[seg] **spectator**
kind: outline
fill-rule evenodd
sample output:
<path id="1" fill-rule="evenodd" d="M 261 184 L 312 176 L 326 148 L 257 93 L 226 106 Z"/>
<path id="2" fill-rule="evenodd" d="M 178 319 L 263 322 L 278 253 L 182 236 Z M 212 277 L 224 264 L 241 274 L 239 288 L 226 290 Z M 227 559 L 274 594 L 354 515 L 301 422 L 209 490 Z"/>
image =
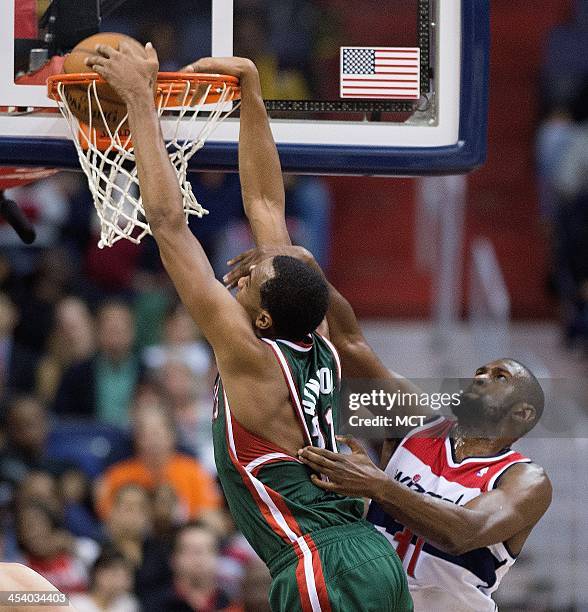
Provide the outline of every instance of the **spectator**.
<path id="1" fill-rule="evenodd" d="M 153 535 L 159 539 L 168 539 L 173 535 L 176 529 L 181 522 L 181 518 L 178 514 L 179 505 L 177 496 L 173 488 L 168 484 L 162 484 L 156 488 L 153 494 L 152 501 Z"/>
<path id="2" fill-rule="evenodd" d="M 286 175 L 285 178 L 287 215 L 291 220 L 292 229 L 297 241 L 311 251 L 323 269 L 328 268 L 331 228 L 330 223 L 332 203 L 331 195 L 324 180 L 318 177 Z"/>
<path id="3" fill-rule="evenodd" d="M 198 329 L 183 304 L 175 303 L 167 310 L 163 323 L 163 336 L 161 344 L 150 346 L 144 350 L 143 357 L 146 367 L 150 369 L 157 369 L 162 367 L 172 358 L 183 362 L 189 367 L 192 375 L 202 377 L 208 375 L 211 365 L 210 351 L 207 344 L 202 338 Z"/>
<path id="4" fill-rule="evenodd" d="M 173 575 L 171 584 L 167 589 L 143 604 L 145 612 L 157 611 L 176 612 L 205 612 L 238 610 L 218 583 L 219 545 L 215 532 L 201 523 L 188 523 L 179 530 L 176 536 L 171 561 Z"/>
<path id="5" fill-rule="evenodd" d="M 90 586 L 88 594 L 74 594 L 70 600 L 77 612 L 139 612 L 140 608 L 137 599 L 132 593 L 133 580 L 131 567 L 123 555 L 116 551 L 104 550 L 93 565 L 90 575 Z"/>
<path id="6" fill-rule="evenodd" d="M 45 348 L 48 336 L 53 326 L 55 306 L 70 290 L 73 280 L 72 276 L 74 271 L 68 252 L 64 248 L 56 247 L 44 252 L 30 278 L 23 279 L 15 288 L 15 302 L 18 306 L 20 313 L 19 323 L 15 331 L 15 338 L 22 345 L 27 347 L 38 355 L 42 354 Z"/>
<path id="7" fill-rule="evenodd" d="M 5 391 L 32 391 L 34 387 L 35 374 L 37 355 L 30 349 L 17 342 L 14 336 L 14 330 L 18 323 L 19 317 L 17 309 L 10 299 L 4 294 L 0 293 L 0 397 Z"/>
<path id="8" fill-rule="evenodd" d="M 120 552 L 134 569 L 139 568 L 143 560 L 143 545 L 146 538 L 151 529 L 151 507 L 148 492 L 144 487 L 136 484 L 127 484 L 120 487 L 114 496 L 112 507 L 106 520 L 106 535 L 111 546 Z"/>
<path id="9" fill-rule="evenodd" d="M 63 513 L 65 525 L 72 534 L 76 536 L 90 538 L 96 541 L 102 541 L 104 537 L 104 530 L 102 525 L 95 514 L 91 497 L 91 487 L 85 474 L 80 469 L 70 468 L 59 477 L 59 487 L 63 504 Z"/>
<path id="10" fill-rule="evenodd" d="M 98 351 L 91 359 L 73 365 L 65 371 L 56 399 L 55 409 L 58 414 L 64 416 L 73 416 L 94 417 L 100 422 L 123 427 L 128 425 L 128 408 L 141 374 L 139 362 L 133 352 L 134 328 L 133 316 L 129 307 L 123 302 L 110 301 L 102 305 L 97 315 L 98 341 Z"/>
<path id="11" fill-rule="evenodd" d="M 210 425 L 211 419 L 211 407 L 213 402 L 212 391 L 212 385 L 207 371 L 204 375 L 196 376 L 185 362 L 171 358 L 157 371 L 157 379 L 162 389 L 164 395 L 169 401 L 180 444 L 192 454 L 196 456 L 200 462 L 212 475 L 216 476 L 216 470 Z"/>
<path id="12" fill-rule="evenodd" d="M 564 108 L 568 107 L 576 95 L 579 85 L 588 74 L 588 58 L 585 52 L 588 42 L 588 4 L 583 0 L 574 1 L 572 17 L 569 22 L 555 27 L 551 32 L 547 41 L 544 60 L 540 82 L 543 102 L 547 109 Z"/>
<path id="13" fill-rule="evenodd" d="M 47 456 L 46 447 L 50 426 L 47 412 L 43 404 L 37 399 L 30 395 L 14 396 L 8 405 L 5 417 L 7 438 L 5 447 L 0 456 L 0 480 L 10 492 L 9 497 L 14 494 L 14 490 L 27 476 L 31 471 L 36 470 L 46 471 L 55 476 L 59 475 L 71 466 L 67 462 Z"/>
<path id="14" fill-rule="evenodd" d="M 245 574 L 242 585 L 242 612 L 270 612 L 271 610 L 269 603 L 269 592 L 271 581 L 271 577 L 266 565 L 259 558 L 255 558 L 247 564 Z"/>
<path id="15" fill-rule="evenodd" d="M 54 401 L 58 386 L 65 370 L 70 366 L 90 358 L 95 350 L 95 337 L 94 322 L 87 306 L 82 300 L 72 296 L 62 299 L 56 306 L 54 326 L 49 336 L 45 353 L 40 361 L 37 373 L 37 389 L 39 394 L 45 401 L 50 402 Z"/>
<path id="16" fill-rule="evenodd" d="M 29 504 L 41 504 L 52 513 L 53 516 L 61 521 L 63 514 L 63 508 L 62 501 L 59 494 L 56 477 L 47 472 L 38 470 L 30 472 L 20 485 L 17 490 L 15 498 L 15 507 L 19 508 L 27 506 Z"/>
<path id="17" fill-rule="evenodd" d="M 219 578 L 227 593 L 233 598 L 238 599 L 242 598 L 243 582 L 248 568 L 258 557 L 254 550 L 249 543 L 241 533 L 237 530 L 229 513 L 226 529 L 223 535 L 223 544 L 222 555 L 219 566 Z"/>
<path id="18" fill-rule="evenodd" d="M 556 284 L 561 303 L 561 309 L 564 319 L 566 341 L 571 347 L 580 340 L 584 345 L 584 350 L 588 349 L 588 181 L 587 177 L 588 163 L 588 78 L 579 90 L 571 109 L 574 122 L 571 127 L 566 145 L 562 147 L 552 169 L 551 175 L 552 187 L 557 197 L 555 236 L 555 248 Z"/>
<path id="19" fill-rule="evenodd" d="M 58 520 L 44 504 L 30 502 L 18 508 L 16 519 L 17 539 L 26 565 L 48 579 L 57 588 L 64 593 L 82 592 L 86 590 L 88 585 L 88 569 L 98 554 L 99 549 L 96 543 L 88 539 L 75 538 L 61 527 Z"/>
<path id="20" fill-rule="evenodd" d="M 172 572 L 169 561 L 172 555 L 174 535 L 181 521 L 178 515 L 178 499 L 172 487 L 168 485 L 160 485 L 155 491 L 152 498 L 152 507 L 153 529 L 151 534 L 144 542 L 142 563 L 135 575 L 136 591 L 139 595 L 142 602 L 148 602 L 153 598 L 157 598 L 159 593 L 163 592 L 172 581 Z"/>
<path id="21" fill-rule="evenodd" d="M 136 412 L 133 425 L 135 456 L 128 460 L 116 463 L 106 471 L 97 486 L 97 501 L 99 514 L 103 517 L 107 517 L 111 510 L 114 496 L 119 488 L 127 484 L 134 483 L 151 490 L 162 484 L 170 484 L 178 498 L 181 515 L 184 519 L 201 517 L 208 512 L 216 513 L 220 505 L 220 498 L 214 481 L 195 459 L 175 452 L 175 427 L 169 414 L 163 407 L 152 404 L 143 406 Z"/>
<path id="22" fill-rule="evenodd" d="M 568 142 L 566 147 L 559 151 L 558 159 L 554 161 L 554 175 L 553 180 L 557 191 L 564 201 L 569 201 L 573 200 L 588 190 L 588 180 L 587 176 L 588 164 L 588 75 L 578 90 L 575 100 L 571 106 L 571 118 L 575 121 L 570 129 Z"/>

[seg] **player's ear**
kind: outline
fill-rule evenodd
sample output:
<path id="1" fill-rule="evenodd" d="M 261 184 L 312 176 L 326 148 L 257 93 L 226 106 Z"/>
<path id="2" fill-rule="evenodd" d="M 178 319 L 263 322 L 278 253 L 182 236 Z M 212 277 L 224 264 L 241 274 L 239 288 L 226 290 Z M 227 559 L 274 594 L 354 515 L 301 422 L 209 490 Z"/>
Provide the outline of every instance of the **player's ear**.
<path id="1" fill-rule="evenodd" d="M 536 417 L 536 410 L 534 406 L 526 402 L 522 402 L 514 405 L 511 413 L 513 419 L 517 424 L 524 425 L 528 425 L 533 422 Z"/>
<path id="2" fill-rule="evenodd" d="M 272 327 L 273 323 L 271 316 L 267 310 L 262 309 L 256 318 L 255 323 L 256 328 L 263 332 L 266 331 Z"/>

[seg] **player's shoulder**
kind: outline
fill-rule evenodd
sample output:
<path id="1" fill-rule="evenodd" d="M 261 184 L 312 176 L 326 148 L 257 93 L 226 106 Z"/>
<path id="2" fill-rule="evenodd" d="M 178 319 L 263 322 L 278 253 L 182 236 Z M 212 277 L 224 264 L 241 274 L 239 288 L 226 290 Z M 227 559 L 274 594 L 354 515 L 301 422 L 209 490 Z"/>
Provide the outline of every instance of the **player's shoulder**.
<path id="1" fill-rule="evenodd" d="M 550 479 L 545 469 L 541 466 L 531 461 L 525 462 L 517 462 L 512 465 L 501 475 L 500 479 L 496 484 L 496 488 L 506 488 L 513 487 L 522 489 L 528 492 L 543 492 L 551 494 L 552 487 Z"/>

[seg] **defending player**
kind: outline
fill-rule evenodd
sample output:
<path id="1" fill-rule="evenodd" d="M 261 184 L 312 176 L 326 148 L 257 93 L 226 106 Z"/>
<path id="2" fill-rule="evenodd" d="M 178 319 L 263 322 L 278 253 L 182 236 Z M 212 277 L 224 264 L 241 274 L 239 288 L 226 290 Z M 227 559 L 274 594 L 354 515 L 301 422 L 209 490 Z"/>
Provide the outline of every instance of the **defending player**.
<path id="1" fill-rule="evenodd" d="M 406 569 L 416 611 L 487 612 L 497 610 L 492 595 L 515 560 L 535 525 L 551 503 L 551 485 L 543 469 L 509 447 L 534 427 L 543 411 L 543 393 L 533 374 L 523 365 L 513 359 L 502 359 L 485 365 L 477 370 L 471 387 L 454 410 L 456 419 L 437 418 L 400 440 L 389 440 L 385 445 L 381 461 L 384 471 L 377 468 L 359 444 L 353 439 L 347 440 L 353 455 L 337 455 L 308 447 L 301 451 L 301 459 L 316 471 L 329 477 L 330 482 L 316 481 L 317 485 L 334 492 L 364 496 L 373 500 L 367 518 L 381 530 L 395 547 Z"/>
<path id="2" fill-rule="evenodd" d="M 273 610 L 405 611 L 413 608 L 398 556 L 370 524 L 362 520 L 362 501 L 321 490 L 309 478 L 310 471 L 297 459 L 297 449 L 311 443 L 336 450 L 333 422 L 337 417 L 338 358 L 330 342 L 314 332 L 327 311 L 328 289 L 320 272 L 289 256 L 266 259 L 240 280 L 236 301 L 217 279 L 200 245 L 186 225 L 178 182 L 168 158 L 153 101 L 153 82 L 158 68 L 156 52 L 147 44 L 144 57 L 135 56 L 123 43 L 119 52 L 105 46 L 97 46 L 97 55 L 88 59 L 88 64 L 105 78 L 127 104 L 144 208 L 164 264 L 182 300 L 214 350 L 220 376 L 216 389 L 213 430 L 217 470 L 236 524 L 268 566 L 273 578 L 270 599 Z M 266 116 L 255 66 L 248 60 L 231 58 L 223 60 L 205 59 L 191 67 L 199 71 L 227 73 L 239 77 L 242 91 L 239 161 L 244 201 L 272 216 L 281 224 L 279 240 L 288 237 L 283 219 L 284 194 L 279 161 Z"/>

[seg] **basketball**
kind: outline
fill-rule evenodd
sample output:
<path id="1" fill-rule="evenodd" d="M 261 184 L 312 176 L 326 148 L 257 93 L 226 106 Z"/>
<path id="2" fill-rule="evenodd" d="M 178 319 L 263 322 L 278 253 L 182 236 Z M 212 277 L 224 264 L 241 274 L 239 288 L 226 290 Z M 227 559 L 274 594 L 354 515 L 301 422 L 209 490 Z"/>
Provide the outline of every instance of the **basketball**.
<path id="1" fill-rule="evenodd" d="M 118 49 L 121 42 L 125 42 L 139 53 L 144 53 L 143 45 L 131 37 L 117 33 L 100 33 L 85 39 L 78 44 L 65 59 L 63 67 L 65 73 L 70 74 L 92 72 L 85 62 L 88 57 L 96 54 L 96 46 L 102 44 Z M 127 112 L 126 106 L 111 86 L 105 83 L 99 83 L 96 88 L 102 111 L 101 113 L 96 100 L 92 98 L 91 105 L 92 126 L 101 129 L 105 129 L 102 113 L 107 125 L 111 131 L 115 130 L 124 118 Z M 82 123 L 89 124 L 89 106 L 87 86 L 72 86 L 66 88 L 65 96 L 72 112 Z"/>

